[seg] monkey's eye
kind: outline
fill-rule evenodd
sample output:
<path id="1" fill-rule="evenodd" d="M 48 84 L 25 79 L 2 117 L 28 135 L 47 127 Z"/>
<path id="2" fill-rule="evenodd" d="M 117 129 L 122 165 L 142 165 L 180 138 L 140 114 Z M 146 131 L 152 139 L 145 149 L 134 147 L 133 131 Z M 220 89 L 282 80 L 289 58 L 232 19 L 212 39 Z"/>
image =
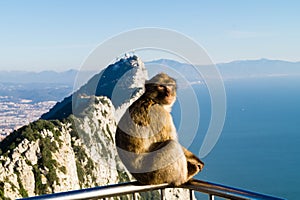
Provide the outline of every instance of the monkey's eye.
<path id="1" fill-rule="evenodd" d="M 157 88 L 159 91 L 164 91 L 165 90 L 165 86 L 163 85 L 158 85 Z"/>

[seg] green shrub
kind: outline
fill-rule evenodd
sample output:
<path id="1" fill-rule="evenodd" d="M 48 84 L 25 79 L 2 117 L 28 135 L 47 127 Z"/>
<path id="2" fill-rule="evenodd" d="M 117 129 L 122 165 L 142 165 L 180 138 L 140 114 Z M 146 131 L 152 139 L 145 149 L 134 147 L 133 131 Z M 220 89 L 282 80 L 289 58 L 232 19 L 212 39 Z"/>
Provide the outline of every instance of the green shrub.
<path id="1" fill-rule="evenodd" d="M 66 167 L 64 166 L 62 166 L 59 168 L 61 172 L 62 171 L 65 175 L 67 172 Z"/>
<path id="2" fill-rule="evenodd" d="M 10 198 L 5 197 L 4 192 L 4 182 L 1 181 L 0 184 L 0 199 L 3 200 L 10 200 Z"/>
<path id="3" fill-rule="evenodd" d="M 76 161 L 76 165 L 77 173 L 79 181 L 80 186 L 82 187 L 82 186 L 84 182 L 84 178 L 85 172 L 84 174 L 84 169 L 81 164 L 77 159 Z"/>
<path id="4" fill-rule="evenodd" d="M 35 192 L 37 195 L 46 194 L 47 192 L 47 185 L 42 184 L 42 178 L 41 173 L 37 164 L 33 166 L 33 171 L 35 179 Z"/>
<path id="5" fill-rule="evenodd" d="M 17 174 L 17 178 L 19 186 L 19 192 L 22 197 L 28 197 L 28 193 L 26 189 L 24 187 L 20 179 L 19 174 Z"/>

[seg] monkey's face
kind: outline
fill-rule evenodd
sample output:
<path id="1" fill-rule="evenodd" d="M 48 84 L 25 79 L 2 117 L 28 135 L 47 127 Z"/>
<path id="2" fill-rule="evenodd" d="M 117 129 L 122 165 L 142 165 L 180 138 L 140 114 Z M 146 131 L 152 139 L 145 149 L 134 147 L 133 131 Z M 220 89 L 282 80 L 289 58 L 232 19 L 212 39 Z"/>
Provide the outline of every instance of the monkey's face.
<path id="1" fill-rule="evenodd" d="M 161 104 L 166 105 L 173 105 L 176 99 L 176 89 L 175 85 L 170 84 L 167 84 L 163 85 L 157 85 L 158 96 L 157 97 L 159 100 Z"/>
<path id="2" fill-rule="evenodd" d="M 145 93 L 146 96 L 149 97 L 157 103 L 163 105 L 170 105 L 172 106 L 176 99 L 176 81 L 172 78 L 167 75 L 167 74 L 162 73 L 155 76 L 150 80 L 146 82 L 145 87 L 146 90 Z"/>

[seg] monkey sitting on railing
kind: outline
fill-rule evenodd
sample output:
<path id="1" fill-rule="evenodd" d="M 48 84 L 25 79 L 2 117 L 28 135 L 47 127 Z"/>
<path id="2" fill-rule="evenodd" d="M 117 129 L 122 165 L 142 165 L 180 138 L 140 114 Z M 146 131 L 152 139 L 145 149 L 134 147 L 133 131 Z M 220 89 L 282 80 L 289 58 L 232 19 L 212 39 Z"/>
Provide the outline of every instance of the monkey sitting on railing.
<path id="1" fill-rule="evenodd" d="M 145 83 L 145 93 L 129 107 L 119 122 L 116 134 L 116 144 L 119 156 L 126 167 L 137 180 L 139 182 L 143 184 L 155 184 L 168 183 L 171 185 L 178 186 L 188 181 L 195 175 L 202 170 L 204 163 L 191 152 L 179 144 L 176 131 L 170 111 L 176 99 L 176 81 L 164 73 L 160 73 Z"/>

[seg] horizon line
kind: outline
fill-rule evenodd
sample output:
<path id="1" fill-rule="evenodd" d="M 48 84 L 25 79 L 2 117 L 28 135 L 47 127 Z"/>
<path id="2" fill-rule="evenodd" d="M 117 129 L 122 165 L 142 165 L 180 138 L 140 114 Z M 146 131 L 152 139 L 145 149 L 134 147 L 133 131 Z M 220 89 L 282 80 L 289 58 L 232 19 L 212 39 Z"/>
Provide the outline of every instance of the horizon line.
<path id="1" fill-rule="evenodd" d="M 281 59 L 262 58 L 259 58 L 255 59 L 240 59 L 222 62 L 217 62 L 213 63 L 214 65 L 227 64 L 238 62 L 243 62 L 260 61 L 264 61 L 262 60 L 271 61 L 283 62 L 294 63 L 300 63 L 300 61 L 293 61 Z M 71 71 L 78 71 L 81 69 L 79 68 L 68 68 L 70 69 L 60 70 L 45 69 L 39 70 L 30 70 L 22 69 L 12 70 L 0 69 L 0 72 L 5 72 L 9 73 L 14 72 L 26 72 L 37 73 L 48 72 L 52 72 L 61 73 Z M 155 58 L 155 59 L 143 61 L 145 63 L 156 62 L 154 61 L 165 60 L 174 61 L 183 64 L 190 64 L 185 62 L 184 62 L 173 59 L 165 58 Z M 108 63 L 108 65 L 111 64 L 113 63 Z M 195 65 L 197 65 L 196 63 Z"/>

